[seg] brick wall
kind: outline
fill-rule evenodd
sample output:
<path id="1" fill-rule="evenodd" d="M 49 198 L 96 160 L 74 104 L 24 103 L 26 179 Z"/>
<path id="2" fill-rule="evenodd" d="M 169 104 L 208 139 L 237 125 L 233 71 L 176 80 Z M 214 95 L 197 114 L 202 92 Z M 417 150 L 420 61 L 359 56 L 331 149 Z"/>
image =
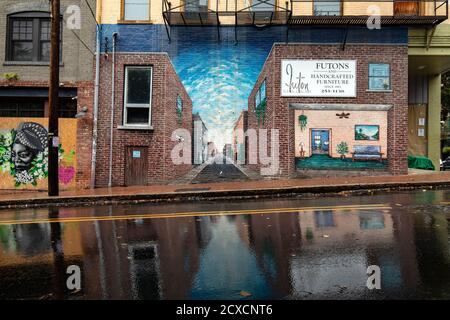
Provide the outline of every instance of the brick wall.
<path id="1" fill-rule="evenodd" d="M 113 145 L 113 164 L 112 185 L 122 187 L 125 183 L 125 155 L 126 147 L 148 147 L 148 184 L 166 182 L 187 173 L 191 168 L 191 164 L 175 165 L 171 158 L 171 151 L 178 142 L 170 140 L 174 129 L 183 128 L 189 131 L 192 137 L 192 103 L 173 67 L 167 54 L 161 53 L 139 54 L 128 54 L 116 53 L 115 97 Z M 153 66 L 152 93 L 152 109 L 151 113 L 153 130 L 131 130 L 117 129 L 122 124 L 124 99 L 124 87 L 125 67 L 130 65 L 143 66 Z M 109 178 L 109 156 L 112 80 L 112 54 L 107 57 L 103 55 L 101 59 L 98 135 L 97 164 L 96 171 L 96 186 L 107 186 Z M 182 124 L 179 123 L 176 111 L 176 101 L 178 93 L 183 101 L 183 109 Z"/>
<path id="2" fill-rule="evenodd" d="M 93 76 L 92 62 L 95 49 L 95 44 L 96 28 L 95 21 L 85 0 L 61 0 L 61 12 L 65 21 L 62 22 L 62 64 L 60 68 L 60 81 L 87 81 L 92 80 Z M 0 8 L 0 76 L 4 73 L 17 73 L 22 80 L 30 80 L 32 81 L 39 80 L 43 81 L 49 78 L 49 64 L 44 62 L 11 62 L 7 61 L 6 51 L 8 15 L 28 11 L 33 11 L 50 12 L 50 5 L 48 0 L 2 0 Z M 66 11 L 68 7 L 74 5 L 80 8 L 81 26 L 81 30 L 70 30 L 66 22 L 72 21 L 73 15 Z M 94 11 L 96 8 L 96 0 L 87 0 Z"/>
<path id="3" fill-rule="evenodd" d="M 275 44 L 272 49 L 261 72 L 248 100 L 249 111 L 248 116 L 248 122 L 249 128 L 279 129 L 280 153 L 280 175 L 289 177 L 295 170 L 295 121 L 294 110 L 288 108 L 290 103 L 321 103 L 358 104 L 388 104 L 393 106 L 388 112 L 388 145 L 387 149 L 389 169 L 392 174 L 407 174 L 407 147 L 408 65 L 407 46 L 381 45 L 347 45 L 343 51 L 339 45 Z M 280 96 L 281 88 L 281 59 L 352 59 L 357 60 L 357 98 L 352 98 L 288 98 Z M 389 63 L 391 67 L 391 84 L 392 92 L 368 92 L 368 63 Z M 264 123 L 258 125 L 255 113 L 255 94 L 264 79 L 266 79 L 267 101 L 266 114 Z M 260 169 L 262 165 L 249 165 L 253 169 Z"/>

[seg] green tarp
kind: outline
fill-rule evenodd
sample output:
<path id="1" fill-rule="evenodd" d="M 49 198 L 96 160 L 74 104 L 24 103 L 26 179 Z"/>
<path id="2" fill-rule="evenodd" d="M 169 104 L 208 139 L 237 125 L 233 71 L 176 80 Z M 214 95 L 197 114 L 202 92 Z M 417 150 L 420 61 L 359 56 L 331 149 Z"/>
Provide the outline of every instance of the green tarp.
<path id="1" fill-rule="evenodd" d="M 429 158 L 422 156 L 415 156 L 409 155 L 408 158 L 408 167 L 411 168 L 427 170 L 435 170 L 435 168 L 432 162 Z"/>

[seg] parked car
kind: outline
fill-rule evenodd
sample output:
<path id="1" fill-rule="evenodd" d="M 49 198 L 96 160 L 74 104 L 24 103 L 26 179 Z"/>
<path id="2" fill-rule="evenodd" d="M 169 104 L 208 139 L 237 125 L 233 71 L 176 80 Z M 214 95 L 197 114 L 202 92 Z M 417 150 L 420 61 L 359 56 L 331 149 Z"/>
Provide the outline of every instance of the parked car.
<path id="1" fill-rule="evenodd" d="M 443 161 L 442 160 L 441 166 L 441 170 L 446 171 L 444 170 L 450 169 L 450 156 L 448 157 Z"/>

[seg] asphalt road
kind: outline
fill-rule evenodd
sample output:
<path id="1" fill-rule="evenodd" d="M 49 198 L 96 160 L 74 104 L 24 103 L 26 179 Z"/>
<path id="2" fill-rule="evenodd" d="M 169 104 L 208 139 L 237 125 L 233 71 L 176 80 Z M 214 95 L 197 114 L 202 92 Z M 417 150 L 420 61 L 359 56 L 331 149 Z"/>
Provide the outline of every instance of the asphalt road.
<path id="1" fill-rule="evenodd" d="M 245 174 L 236 167 L 232 162 L 226 162 L 220 154 L 213 163 L 207 165 L 207 166 L 190 182 L 194 184 L 203 183 L 226 182 L 231 181 L 243 181 L 248 180 Z"/>
<path id="2" fill-rule="evenodd" d="M 211 202 L 194 202 L 181 204 L 112 206 L 75 208 L 11 210 L 0 210 L 0 299 L 6 299 L 298 299 L 336 298 L 341 299 L 450 299 L 450 190 L 432 191 L 418 191 L 367 196 L 331 197 L 255 201 Z M 380 268 L 381 289 L 367 289 L 367 267 L 374 265 Z M 80 289 L 67 289 L 67 281 L 74 267 L 80 270 Z"/>

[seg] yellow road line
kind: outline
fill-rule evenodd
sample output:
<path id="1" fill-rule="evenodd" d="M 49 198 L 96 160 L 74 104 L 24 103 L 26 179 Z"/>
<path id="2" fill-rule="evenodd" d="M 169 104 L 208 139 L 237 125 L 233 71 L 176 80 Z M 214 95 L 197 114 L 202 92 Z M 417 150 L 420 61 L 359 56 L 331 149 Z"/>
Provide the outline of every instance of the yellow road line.
<path id="1" fill-rule="evenodd" d="M 392 208 L 386 204 L 376 204 L 372 205 L 359 205 L 337 206 L 308 207 L 296 208 L 257 209 L 224 211 L 198 212 L 167 213 L 153 214 L 124 215 L 108 216 L 90 216 L 80 217 L 58 218 L 33 219 L 15 220 L 0 220 L 0 225 L 36 224 L 39 223 L 52 223 L 56 222 L 63 223 L 84 222 L 101 221 L 126 220 L 141 219 L 152 219 L 175 218 L 180 218 L 206 216 L 221 216 L 249 214 L 262 214 L 285 213 L 300 212 L 324 210 L 338 211 L 341 210 L 352 210 L 356 209 L 363 210 L 388 210 Z"/>

